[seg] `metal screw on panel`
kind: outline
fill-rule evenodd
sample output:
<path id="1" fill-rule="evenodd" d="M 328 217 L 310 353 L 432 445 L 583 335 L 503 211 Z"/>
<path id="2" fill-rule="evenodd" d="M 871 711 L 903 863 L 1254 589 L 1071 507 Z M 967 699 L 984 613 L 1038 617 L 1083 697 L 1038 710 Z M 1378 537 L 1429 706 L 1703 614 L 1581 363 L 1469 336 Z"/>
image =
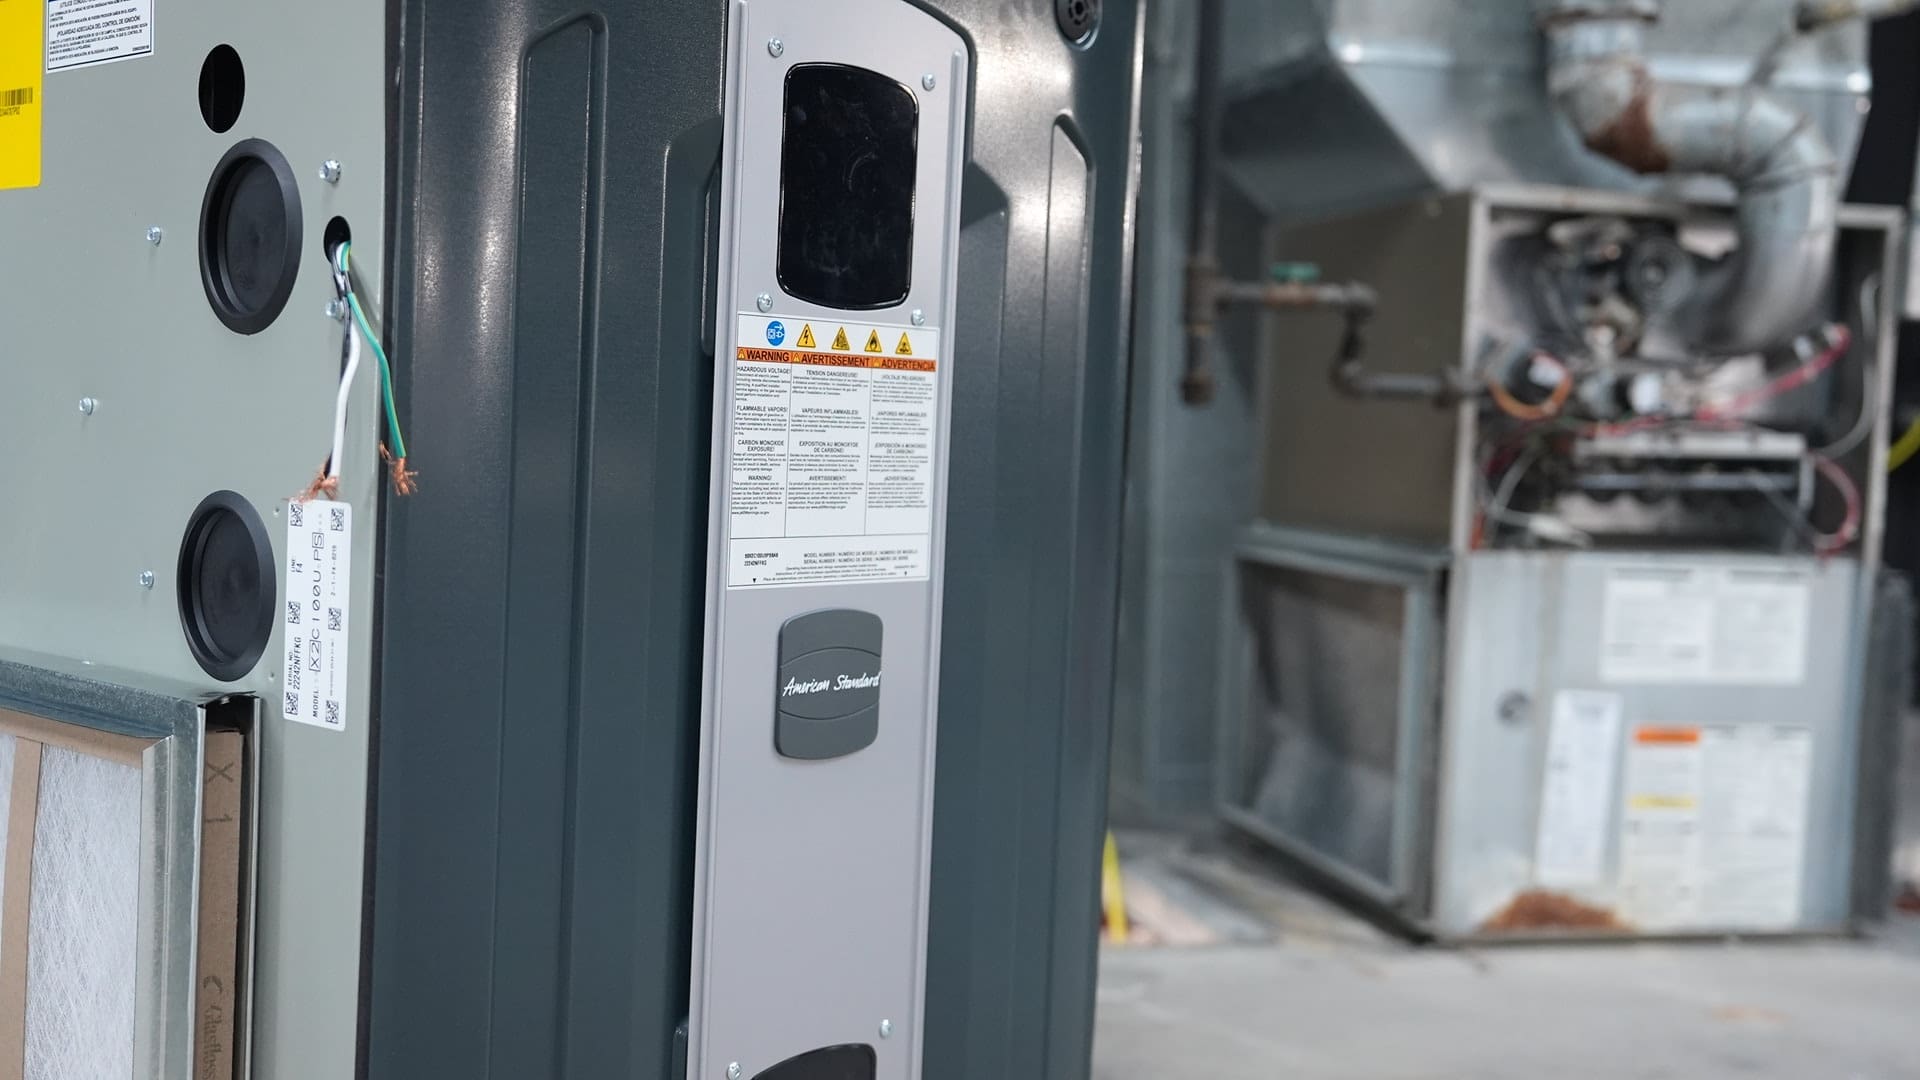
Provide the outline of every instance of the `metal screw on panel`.
<path id="1" fill-rule="evenodd" d="M 727 1075 L 730 1080 L 739 1080 L 742 1075 L 742 1068 L 740 1064 L 736 1062 L 730 1063 L 727 1067 Z"/>
<path id="2" fill-rule="evenodd" d="M 1498 702 L 1496 707 L 1499 720 L 1507 725 L 1518 725 L 1528 721 L 1531 711 L 1531 699 L 1526 693 L 1519 691 L 1508 691 Z"/>
<path id="3" fill-rule="evenodd" d="M 96 407 L 96 400 L 90 397 L 81 397 L 78 403 L 79 412 L 83 415 L 92 415 Z"/>
<path id="4" fill-rule="evenodd" d="M 150 570 L 143 570 L 139 575 L 138 579 L 140 586 L 144 589 L 151 590 L 154 586 L 156 579 L 154 572 Z"/>
<path id="5" fill-rule="evenodd" d="M 926 319 L 925 312 L 921 309 L 915 309 L 911 312 L 910 319 L 911 323 L 916 327 L 925 325 Z"/>
<path id="6" fill-rule="evenodd" d="M 770 56 L 777 58 L 783 54 L 784 50 L 784 43 L 780 38 L 776 37 L 768 40 L 767 45 L 767 49 Z"/>
<path id="7" fill-rule="evenodd" d="M 937 84 L 935 76 L 931 73 L 927 73 L 922 75 L 921 84 L 924 90 L 929 91 L 933 91 Z"/>
<path id="8" fill-rule="evenodd" d="M 880 1037 L 887 1038 L 891 1036 L 893 1028 L 892 1023 L 890 1019 L 884 1019 L 880 1022 L 878 1030 Z"/>
<path id="9" fill-rule="evenodd" d="M 337 184 L 342 177 L 342 165 L 338 160 L 328 159 L 322 163 L 319 169 L 319 177 L 324 181 L 330 184 Z"/>
<path id="10" fill-rule="evenodd" d="M 756 305 L 759 311 L 764 313 L 770 311 L 773 304 L 772 298 L 769 293 L 761 292 L 756 299 Z"/>
<path id="11" fill-rule="evenodd" d="M 336 299 L 328 302 L 324 310 L 326 315 L 330 320 L 341 321 L 346 317 L 348 310 L 347 306 L 343 301 Z"/>
<path id="12" fill-rule="evenodd" d="M 150 226 L 146 231 L 145 235 L 148 242 L 152 245 L 157 247 L 162 244 L 164 237 L 164 230 L 158 226 Z"/>

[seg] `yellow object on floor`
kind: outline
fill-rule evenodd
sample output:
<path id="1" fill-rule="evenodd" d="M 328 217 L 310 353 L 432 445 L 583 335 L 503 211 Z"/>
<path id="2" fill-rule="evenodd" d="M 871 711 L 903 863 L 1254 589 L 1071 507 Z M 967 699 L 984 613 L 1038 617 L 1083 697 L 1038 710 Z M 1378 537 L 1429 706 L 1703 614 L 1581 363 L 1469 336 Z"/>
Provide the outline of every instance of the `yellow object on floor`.
<path id="1" fill-rule="evenodd" d="M 1119 945 L 1127 943 L 1129 936 L 1129 928 L 1120 863 L 1116 844 L 1112 832 L 1108 830 L 1105 840 L 1102 864 L 1102 899 L 1108 940 Z"/>

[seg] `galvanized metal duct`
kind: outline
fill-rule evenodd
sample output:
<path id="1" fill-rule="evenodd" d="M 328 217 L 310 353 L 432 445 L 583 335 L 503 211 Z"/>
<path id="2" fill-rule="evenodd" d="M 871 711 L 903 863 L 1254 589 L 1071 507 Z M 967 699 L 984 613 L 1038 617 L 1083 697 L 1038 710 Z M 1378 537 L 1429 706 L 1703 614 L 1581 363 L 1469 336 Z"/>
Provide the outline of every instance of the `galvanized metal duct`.
<path id="1" fill-rule="evenodd" d="M 1807 327 L 1832 263 L 1841 180 L 1835 155 L 1812 120 L 1755 85 L 1715 88 L 1664 84 L 1650 75 L 1643 50 L 1643 28 L 1660 13 L 1656 0 L 1542 0 L 1535 9 L 1548 45 L 1548 82 L 1553 99 L 1589 148 L 1640 173 L 1700 173 L 1722 176 L 1735 185 L 1739 246 L 1701 275 L 1699 288 L 1676 315 L 1677 328 L 1696 348 L 1730 355 L 1780 344 Z"/>

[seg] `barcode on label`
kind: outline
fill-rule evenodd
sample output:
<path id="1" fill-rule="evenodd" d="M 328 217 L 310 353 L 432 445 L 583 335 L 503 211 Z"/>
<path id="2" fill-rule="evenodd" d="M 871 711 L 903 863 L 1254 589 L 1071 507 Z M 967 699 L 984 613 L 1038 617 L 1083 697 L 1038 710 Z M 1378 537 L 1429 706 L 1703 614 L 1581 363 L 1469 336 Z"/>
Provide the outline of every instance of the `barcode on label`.
<path id="1" fill-rule="evenodd" d="M 24 87 L 0 91 L 0 108 L 8 108 L 29 105 L 34 102 L 35 92 L 33 87 Z"/>

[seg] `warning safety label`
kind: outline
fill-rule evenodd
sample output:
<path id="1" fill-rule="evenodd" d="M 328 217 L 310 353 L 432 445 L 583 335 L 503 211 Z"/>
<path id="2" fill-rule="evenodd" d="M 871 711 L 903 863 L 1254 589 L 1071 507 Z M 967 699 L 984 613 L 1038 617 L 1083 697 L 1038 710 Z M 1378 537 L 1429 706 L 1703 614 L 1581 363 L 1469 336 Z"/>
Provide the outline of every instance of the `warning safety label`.
<path id="1" fill-rule="evenodd" d="M 925 579 L 930 573 L 938 409 L 939 330 L 740 314 L 730 402 L 728 587 L 735 588 Z"/>
<path id="2" fill-rule="evenodd" d="M 1811 582 L 1805 572 L 1796 569 L 1653 565 L 1620 567 L 1610 571 L 1604 591 L 1599 664 L 1602 679 L 1610 683 L 1740 683 L 1762 685 L 1795 685 L 1805 679 L 1810 631 Z"/>
<path id="3" fill-rule="evenodd" d="M 48 0 L 46 35 L 46 71 L 51 72 L 149 56 L 154 50 L 154 0 Z"/>
<path id="4" fill-rule="evenodd" d="M 1635 727 L 1627 746 L 1619 850 L 1620 908 L 1635 926 L 1651 930 L 1702 929 L 1788 930 L 1796 926 L 1801 912 L 1814 743 L 1812 730 L 1801 725 L 1735 724 Z"/>

